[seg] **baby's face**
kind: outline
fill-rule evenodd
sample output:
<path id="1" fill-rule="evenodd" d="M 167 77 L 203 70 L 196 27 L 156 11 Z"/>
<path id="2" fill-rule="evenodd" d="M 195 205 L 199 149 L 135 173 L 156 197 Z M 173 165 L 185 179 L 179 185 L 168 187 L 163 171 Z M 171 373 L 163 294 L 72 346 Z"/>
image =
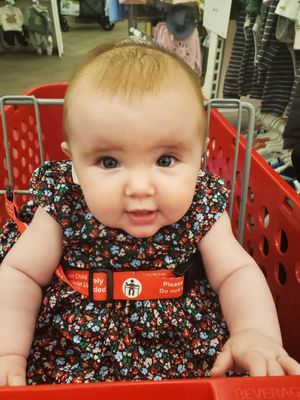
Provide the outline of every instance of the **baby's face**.
<path id="1" fill-rule="evenodd" d="M 75 170 L 87 204 L 94 217 L 105 225 L 123 230 L 135 237 L 151 237 L 162 227 L 176 222 L 186 213 L 192 202 L 203 149 L 201 133 L 203 122 L 201 107 L 194 93 L 179 85 L 173 85 L 157 94 L 144 96 L 140 101 L 130 102 L 119 99 L 104 99 L 95 92 L 81 90 L 72 100 L 69 116 L 69 147 Z"/>

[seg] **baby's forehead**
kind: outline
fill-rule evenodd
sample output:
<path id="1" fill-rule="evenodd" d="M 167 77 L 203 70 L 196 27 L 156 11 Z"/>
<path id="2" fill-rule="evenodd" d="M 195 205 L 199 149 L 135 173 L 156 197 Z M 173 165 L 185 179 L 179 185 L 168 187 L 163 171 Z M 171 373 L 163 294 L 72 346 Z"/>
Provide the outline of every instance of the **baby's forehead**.
<path id="1" fill-rule="evenodd" d="M 94 101 L 98 99 L 107 102 L 112 103 L 116 100 L 127 105 L 137 105 L 147 97 L 158 98 L 165 94 L 172 93 L 173 98 L 189 97 L 198 103 L 200 108 L 202 105 L 202 96 L 201 92 L 184 74 L 170 75 L 165 79 L 153 85 L 149 86 L 147 82 L 140 81 L 139 83 L 124 80 L 117 86 L 114 81 L 111 85 L 106 81 L 104 85 L 98 84 L 93 78 L 94 77 L 87 74 L 84 78 L 73 83 L 68 98 L 69 103 L 78 102 L 75 100 L 85 99 L 85 101 Z"/>
<path id="2" fill-rule="evenodd" d="M 118 121 L 113 122 L 115 118 L 124 123 L 130 124 L 134 122 L 135 127 L 137 114 L 143 115 L 144 120 L 144 124 L 155 126 L 158 124 L 164 124 L 167 119 L 169 127 L 182 123 L 189 125 L 191 119 L 195 120 L 199 127 L 205 126 L 205 116 L 203 110 L 202 100 L 196 92 L 191 83 L 184 80 L 168 80 L 162 85 L 158 85 L 150 92 L 137 88 L 133 91 L 125 93 L 117 91 L 103 91 L 101 87 L 96 87 L 93 81 L 89 79 L 85 79 L 74 85 L 71 95 L 68 99 L 64 116 L 65 125 L 67 129 L 83 121 L 101 126 L 115 125 Z"/>

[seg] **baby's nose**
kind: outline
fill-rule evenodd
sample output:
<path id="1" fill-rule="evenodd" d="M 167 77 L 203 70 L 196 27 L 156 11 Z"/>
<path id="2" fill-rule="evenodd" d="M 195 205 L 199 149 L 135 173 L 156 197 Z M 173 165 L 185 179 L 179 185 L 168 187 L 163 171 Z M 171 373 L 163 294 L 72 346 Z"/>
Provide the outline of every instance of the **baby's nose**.
<path id="1" fill-rule="evenodd" d="M 148 175 L 144 173 L 140 172 L 136 172 L 129 175 L 131 176 L 128 179 L 125 189 L 125 194 L 126 196 L 137 197 L 142 197 L 153 196 L 155 192 L 154 185 L 152 181 Z"/>

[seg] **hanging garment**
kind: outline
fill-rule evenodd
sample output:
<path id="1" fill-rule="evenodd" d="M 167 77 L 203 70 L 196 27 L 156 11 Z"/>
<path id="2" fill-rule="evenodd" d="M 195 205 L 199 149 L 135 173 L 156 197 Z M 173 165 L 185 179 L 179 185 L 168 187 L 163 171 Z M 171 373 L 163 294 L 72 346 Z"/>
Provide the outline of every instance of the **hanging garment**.
<path id="1" fill-rule="evenodd" d="M 300 42 L 299 44 L 300 36 L 300 23 L 298 23 L 298 18 L 300 22 L 300 4 L 298 0 L 280 0 L 276 8 L 275 13 L 278 14 L 278 19 L 276 31 L 276 36 L 278 40 L 286 42 L 292 57 L 294 70 L 294 79 L 291 91 L 289 100 L 288 105 L 285 112 L 285 116 L 288 117 L 295 95 L 297 87 L 300 81 L 300 53 L 294 50 L 300 49 Z"/>
<path id="2" fill-rule="evenodd" d="M 294 47 L 292 47 L 296 50 L 300 50 L 300 5 L 299 3 L 299 7 L 295 22 L 295 34 Z"/>
<path id="3" fill-rule="evenodd" d="M 300 4 L 298 0 L 280 0 L 276 8 L 276 12 L 279 16 L 279 22 L 278 29 L 284 32 L 286 31 L 289 42 L 293 42 L 293 47 L 296 51 L 300 49 Z"/>
<path id="4" fill-rule="evenodd" d="M 294 79 L 290 95 L 290 97 L 287 108 L 286 109 L 285 116 L 288 117 L 293 103 L 297 88 L 300 83 L 300 52 L 293 50 L 295 49 L 290 48 L 291 53 L 293 54 L 294 70 Z"/>
<path id="5" fill-rule="evenodd" d="M 284 148 L 289 149 L 293 148 L 297 145 L 300 145 L 300 80 L 295 92 L 294 98 L 292 102 L 284 132 L 283 131 Z"/>
<path id="6" fill-rule="evenodd" d="M 260 42 L 256 41 L 256 46 L 253 36 L 258 35 L 257 31 L 253 31 L 255 24 L 254 17 L 247 17 L 244 10 L 241 11 L 240 17 L 237 23 L 237 28 L 234 40 L 232 53 L 224 83 L 224 97 L 231 98 L 238 98 L 244 95 L 248 95 L 253 98 L 261 98 L 262 101 L 261 112 L 278 116 L 282 116 L 289 101 L 292 86 L 294 78 L 294 70 L 292 57 L 286 43 L 280 43 L 275 37 L 277 18 L 275 11 L 278 0 L 271 3 L 265 15 L 262 15 L 262 24 L 260 35 Z M 250 34 L 250 28 L 252 31 L 252 37 Z"/>
<path id="7" fill-rule="evenodd" d="M 42 55 L 44 49 L 46 52 L 48 56 L 52 55 L 53 49 L 53 45 L 52 36 L 47 36 L 39 34 L 41 33 L 35 32 L 31 32 L 30 37 L 30 39 L 31 43 L 36 50 L 39 55 Z"/>
<path id="8" fill-rule="evenodd" d="M 171 7 L 170 6 L 167 10 L 165 22 L 168 30 L 171 35 L 172 35 L 174 40 L 181 41 L 189 37 L 197 26 L 196 17 L 194 7 L 183 4 L 178 4 Z"/>
<path id="9" fill-rule="evenodd" d="M 39 4 L 35 4 L 29 7 L 25 11 L 25 23 L 28 29 L 30 42 L 37 51 L 38 54 L 41 55 L 44 49 L 48 55 L 51 55 L 53 50 L 52 24 L 47 7 L 42 6 Z"/>
<path id="10" fill-rule="evenodd" d="M 251 16 L 255 16 L 255 17 L 261 12 L 262 0 L 243 0 L 243 2 L 245 5 L 245 13 Z"/>
<path id="11" fill-rule="evenodd" d="M 22 30 L 22 32 L 16 31 L 3 31 L 3 39 L 6 44 L 10 46 L 14 46 L 17 44 L 19 44 L 23 46 L 27 46 L 28 43 L 27 40 L 26 36 Z"/>
<path id="12" fill-rule="evenodd" d="M 300 144 L 299 144 L 293 149 L 291 157 L 293 167 L 296 173 L 297 178 L 300 183 Z"/>
<path id="13" fill-rule="evenodd" d="M 24 23 L 24 19 L 22 11 L 19 8 L 12 5 L 7 5 L 3 7 L 0 7 L 0 25 L 2 25 L 3 32 L 8 31 L 17 31 L 22 32 L 22 27 Z"/>
<path id="14" fill-rule="evenodd" d="M 158 46 L 163 48 L 177 55 L 182 59 L 200 76 L 202 71 L 201 65 L 201 56 L 200 43 L 198 34 L 198 30 L 195 28 L 190 36 L 182 40 L 174 40 L 167 28 L 166 23 L 161 22 L 156 25 L 154 32 L 154 41 Z"/>
<path id="15" fill-rule="evenodd" d="M 261 112 L 279 116 L 283 115 L 288 104 L 294 79 L 294 71 L 293 60 L 286 43 L 279 42 L 276 37 L 276 29 L 278 20 L 278 16 L 275 12 L 279 0 L 273 0 L 270 5 L 263 25 L 263 31 L 260 45 L 257 56 L 258 76 L 258 81 L 262 83 L 264 82 L 262 98 Z"/>
<path id="16" fill-rule="evenodd" d="M 41 34 L 42 35 L 47 35 L 52 34 L 52 31 L 51 20 L 49 16 L 49 13 L 47 8 L 43 6 L 35 4 L 35 5 L 28 7 L 25 11 L 25 23 L 28 28 L 29 32 L 36 32 Z"/>
<path id="17" fill-rule="evenodd" d="M 258 52 L 259 45 L 261 38 L 262 22 L 261 15 L 257 14 L 256 19 L 252 29 L 253 33 L 254 44 L 255 52 L 254 59 L 254 63 L 256 63 L 257 56 Z"/>
<path id="18" fill-rule="evenodd" d="M 257 21 L 257 17 L 253 15 L 251 16 L 246 13 L 243 29 L 244 38 L 245 40 L 243 48 L 243 55 L 241 61 L 238 78 L 238 82 L 240 89 L 241 95 L 249 95 L 253 98 L 257 98 L 260 99 L 262 95 L 262 90 L 263 86 L 261 84 L 257 84 L 257 76 L 258 74 L 255 62 L 257 54 L 257 48 L 258 44 L 255 42 L 255 38 L 260 36 L 254 31 L 260 27 L 256 25 Z"/>
<path id="19" fill-rule="evenodd" d="M 125 7 L 122 3 L 121 5 L 118 0 L 107 0 L 106 2 L 105 13 L 109 18 L 109 19 L 112 23 L 120 21 L 124 19 L 125 17 Z"/>
<path id="20" fill-rule="evenodd" d="M 277 5 L 275 12 L 277 14 L 288 19 L 293 20 L 295 21 L 296 17 L 299 7 L 299 1 L 297 0 L 280 0 Z"/>
<path id="21" fill-rule="evenodd" d="M 253 28 L 256 21 L 256 17 L 247 17 L 247 21 L 245 10 L 241 10 L 239 18 L 237 21 L 237 25 L 236 32 L 233 43 L 232 51 L 227 71 L 225 76 L 223 94 L 224 98 L 238 98 L 241 96 L 245 96 L 251 93 L 253 98 L 261 98 L 262 92 L 262 86 L 256 84 L 257 80 L 257 71 L 255 71 L 254 58 L 255 60 L 255 46 L 253 32 Z"/>

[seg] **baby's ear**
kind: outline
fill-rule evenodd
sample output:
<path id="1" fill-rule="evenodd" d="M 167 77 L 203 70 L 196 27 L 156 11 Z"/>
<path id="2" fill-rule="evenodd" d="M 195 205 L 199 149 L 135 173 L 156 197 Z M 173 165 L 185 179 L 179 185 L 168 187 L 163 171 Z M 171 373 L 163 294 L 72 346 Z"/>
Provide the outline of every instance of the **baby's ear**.
<path id="1" fill-rule="evenodd" d="M 202 152 L 200 160 L 200 167 L 201 169 L 202 165 L 204 158 L 206 154 L 207 149 L 209 142 L 209 138 L 206 138 L 204 143 L 202 147 Z"/>
<path id="2" fill-rule="evenodd" d="M 206 138 L 203 145 L 202 146 L 202 156 L 204 156 L 207 150 L 207 149 L 209 142 L 209 138 Z"/>
<path id="3" fill-rule="evenodd" d="M 68 143 L 64 141 L 64 142 L 61 143 L 61 148 L 64 154 L 65 154 L 71 159 L 72 157 L 70 149 Z"/>
<path id="4" fill-rule="evenodd" d="M 203 152 L 205 152 L 206 151 L 210 140 L 208 136 L 205 141 L 204 148 L 203 147 Z"/>

